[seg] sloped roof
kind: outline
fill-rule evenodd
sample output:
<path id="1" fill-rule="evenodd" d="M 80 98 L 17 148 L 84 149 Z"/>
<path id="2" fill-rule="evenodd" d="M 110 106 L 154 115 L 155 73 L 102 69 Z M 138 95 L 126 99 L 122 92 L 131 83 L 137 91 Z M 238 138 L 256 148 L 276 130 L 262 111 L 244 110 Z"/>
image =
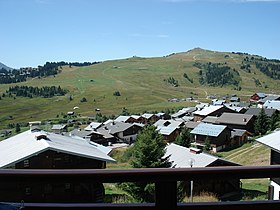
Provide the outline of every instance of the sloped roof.
<path id="1" fill-rule="evenodd" d="M 122 132 L 133 126 L 133 124 L 122 122 L 118 122 L 114 121 L 110 123 L 105 126 L 104 128 L 109 131 L 110 134 L 115 134 L 121 132 Z"/>
<path id="2" fill-rule="evenodd" d="M 65 128 L 67 126 L 63 124 L 56 124 L 54 125 L 53 125 L 51 129 L 54 130 L 60 130 Z"/>
<path id="3" fill-rule="evenodd" d="M 95 122 L 91 122 L 85 129 L 85 130 L 90 131 L 98 128 L 103 124 L 101 123 Z"/>
<path id="4" fill-rule="evenodd" d="M 267 100 L 263 105 L 264 108 L 273 109 L 275 109 L 280 110 L 280 101 L 274 100 Z"/>
<path id="5" fill-rule="evenodd" d="M 280 96 L 276 95 L 268 95 L 270 96 L 266 96 L 265 98 L 259 100 L 260 103 L 264 103 L 268 100 L 279 100 Z"/>
<path id="6" fill-rule="evenodd" d="M 255 94 L 257 95 L 257 96 L 261 98 L 265 98 L 266 96 L 266 94 L 265 93 L 261 93 L 259 92 Z"/>
<path id="7" fill-rule="evenodd" d="M 182 121 L 168 120 L 163 120 L 161 119 L 154 123 L 154 126 L 159 127 L 175 127 L 179 128 L 183 123 Z"/>
<path id="8" fill-rule="evenodd" d="M 202 122 L 207 123 L 215 123 L 218 118 L 219 117 L 213 116 L 208 116 L 202 120 Z"/>
<path id="9" fill-rule="evenodd" d="M 154 114 L 146 113 L 142 114 L 141 116 L 147 119 L 150 119 L 153 115 L 154 117 Z"/>
<path id="10" fill-rule="evenodd" d="M 236 136 L 240 137 L 244 135 L 247 131 L 243 129 L 233 129 L 231 132 L 231 137 L 235 137 Z"/>
<path id="11" fill-rule="evenodd" d="M 279 154 L 280 152 L 280 131 L 275 131 L 269 134 L 264 136 L 257 139 L 255 140 L 258 142 L 265 145 L 278 152 Z"/>
<path id="12" fill-rule="evenodd" d="M 229 163 L 229 165 L 238 165 L 234 163 L 233 163 L 209 154 L 203 152 L 196 154 L 192 153 L 189 148 L 184 147 L 173 143 L 166 145 L 166 152 L 165 157 L 170 156 L 169 160 L 173 163 L 171 167 L 180 168 L 187 168 L 191 167 L 190 164 L 190 160 L 193 160 L 193 167 L 206 167 L 219 160 L 220 161 L 227 163 Z"/>
<path id="13" fill-rule="evenodd" d="M 209 136 L 217 137 L 218 136 L 225 130 L 227 126 L 223 125 L 217 125 L 204 123 L 200 123 L 190 132 L 193 134 L 195 134 Z"/>
<path id="14" fill-rule="evenodd" d="M 160 134 L 165 135 L 169 135 L 173 133 L 176 129 L 179 129 L 176 127 L 169 126 L 167 127 L 158 127 L 157 130 Z"/>
<path id="15" fill-rule="evenodd" d="M 83 157 L 93 159 L 104 161 L 114 162 L 115 160 L 104 153 L 95 146 L 91 144 L 87 141 L 82 139 L 77 139 L 52 133 L 47 133 L 43 131 L 36 132 L 32 132 L 29 130 L 24 132 L 0 142 L 0 169 L 16 163 L 40 153 L 45 151 L 50 150 L 61 152 L 69 154 Z M 44 138 L 37 140 L 37 136 L 46 136 L 46 139 Z"/>
<path id="16" fill-rule="evenodd" d="M 247 114 L 257 116 L 261 112 L 261 108 L 250 108 L 244 113 Z M 277 110 L 275 109 L 264 109 L 266 115 L 270 117 L 272 116 L 272 114 Z"/>
<path id="17" fill-rule="evenodd" d="M 202 110 L 198 110 L 192 113 L 194 114 L 204 116 L 206 116 L 222 108 L 223 108 L 223 106 L 219 106 L 219 105 L 216 106 L 212 105 L 208 105 L 210 106 L 205 106 Z"/>
<path id="18" fill-rule="evenodd" d="M 236 113 L 223 113 L 216 121 L 216 123 L 226 124 L 237 125 L 247 125 L 249 121 L 253 118 L 253 115 L 244 114 Z"/>
<path id="19" fill-rule="evenodd" d="M 131 117 L 129 116 L 121 116 L 123 115 L 119 116 L 114 120 L 117 122 L 125 122 Z"/>

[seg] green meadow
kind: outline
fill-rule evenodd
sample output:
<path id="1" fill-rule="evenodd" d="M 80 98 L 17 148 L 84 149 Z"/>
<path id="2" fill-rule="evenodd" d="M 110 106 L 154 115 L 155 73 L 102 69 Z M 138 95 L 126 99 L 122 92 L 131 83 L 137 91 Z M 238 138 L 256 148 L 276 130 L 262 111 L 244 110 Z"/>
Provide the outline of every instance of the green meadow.
<path id="1" fill-rule="evenodd" d="M 8 123 L 25 122 L 54 118 L 58 115 L 72 111 L 75 106 L 80 107 L 74 111 L 81 116 L 95 116 L 97 112 L 94 110 L 98 108 L 102 114 L 109 115 L 119 115 L 124 107 L 131 113 L 138 113 L 164 110 L 193 105 L 195 103 L 185 102 L 169 102 L 168 99 L 177 98 L 187 98 L 192 97 L 197 100 L 203 102 L 209 101 L 206 97 L 210 95 L 220 96 L 236 94 L 244 100 L 248 100 L 249 96 L 255 92 L 280 93 L 279 81 L 269 78 L 253 66 L 250 74 L 240 69 L 241 64 L 246 55 L 210 51 L 201 49 L 194 49 L 187 52 L 173 54 L 165 57 L 147 58 L 134 57 L 125 59 L 105 61 L 101 63 L 86 67 L 75 67 L 63 66 L 62 72 L 55 76 L 31 79 L 26 82 L 6 85 L 1 83 L 0 88 L 0 97 L 11 86 L 19 85 L 36 86 L 59 86 L 70 91 L 64 96 L 49 98 L 43 98 L 3 97 L 0 101 L 0 128 L 4 128 Z M 233 86 L 216 87 L 202 86 L 199 82 L 199 69 L 192 65 L 196 62 L 201 62 L 224 63 L 238 71 L 242 80 L 240 86 L 242 87 L 241 91 L 234 90 Z M 178 81 L 179 86 L 175 87 L 166 81 L 170 76 Z M 263 87 L 257 87 L 253 79 L 259 79 Z M 184 77 L 184 72 L 194 81 L 192 83 Z M 113 96 L 114 91 L 119 91 L 122 96 Z M 84 96 L 87 100 L 87 102 L 80 101 Z"/>

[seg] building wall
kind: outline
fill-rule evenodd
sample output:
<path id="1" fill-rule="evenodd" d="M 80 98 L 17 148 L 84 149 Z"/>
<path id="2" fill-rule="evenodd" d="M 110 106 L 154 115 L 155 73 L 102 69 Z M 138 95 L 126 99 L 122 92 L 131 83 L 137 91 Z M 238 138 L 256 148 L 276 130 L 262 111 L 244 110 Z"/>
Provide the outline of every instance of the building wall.
<path id="1" fill-rule="evenodd" d="M 89 178 L 90 179 L 84 179 L 79 182 L 72 183 L 71 181 L 60 181 L 46 182 L 43 180 L 35 180 L 29 183 L 21 183 L 16 180 L 12 183 L 7 184 L 0 181 L 0 195 L 1 201 L 10 202 L 21 202 L 22 200 L 25 202 L 93 202 L 103 202 L 104 196 L 104 189 L 103 184 Z M 102 161 L 65 154 L 54 151 L 48 150 L 15 164 L 15 169 L 102 169 L 106 167 L 106 163 Z"/>
<path id="2" fill-rule="evenodd" d="M 269 199 L 275 200 L 279 200 L 280 198 L 280 185 L 276 183 L 273 181 L 272 180 L 270 184 L 273 188 L 273 193 L 271 198 Z"/>
<path id="3" fill-rule="evenodd" d="M 49 150 L 36 155 L 24 160 L 16 164 L 15 167 L 17 169 L 29 169 L 27 168 L 34 169 L 73 169 L 71 168 L 80 169 L 86 169 L 90 168 L 93 169 L 97 169 L 106 168 L 106 162 L 87 158 L 80 157 L 78 156 L 61 153 L 54 151 Z"/>

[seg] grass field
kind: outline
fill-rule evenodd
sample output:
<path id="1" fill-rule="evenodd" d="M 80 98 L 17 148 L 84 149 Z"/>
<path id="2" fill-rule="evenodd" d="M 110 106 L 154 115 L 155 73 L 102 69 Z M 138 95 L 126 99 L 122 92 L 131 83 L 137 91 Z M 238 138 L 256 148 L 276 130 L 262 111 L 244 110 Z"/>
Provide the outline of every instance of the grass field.
<path id="1" fill-rule="evenodd" d="M 34 98 L 32 99 L 19 97 L 13 98 L 2 97 L 0 101 L 0 129 L 4 127 L 9 123 L 24 122 L 36 120 L 46 120 L 49 118 L 54 118 L 62 112 L 73 111 L 73 107 L 78 106 L 76 113 L 83 116 L 96 116 L 96 108 L 100 109 L 102 114 L 109 115 L 119 115 L 125 106 L 130 113 L 142 113 L 146 111 L 161 111 L 178 107 L 184 107 L 194 105 L 194 103 L 185 102 L 175 103 L 167 102 L 171 98 L 185 98 L 192 97 L 202 102 L 209 101 L 205 98 L 209 95 L 223 96 L 227 94 L 237 94 L 244 100 L 248 100 L 248 97 L 257 91 L 266 92 L 280 92 L 279 82 L 269 78 L 254 68 L 251 74 L 239 69 L 245 55 L 216 52 L 200 49 L 196 49 L 184 53 L 179 53 L 169 56 L 154 58 L 143 58 L 135 57 L 118 60 L 106 61 L 92 66 L 84 67 L 72 67 L 64 66 L 62 71 L 59 75 L 38 79 L 32 79 L 22 83 L 12 84 L 7 85 L 3 84 L 0 85 L 0 96 L 11 86 L 17 85 L 38 86 L 50 86 L 55 85 L 70 90 L 66 96 L 50 98 Z M 199 83 L 198 69 L 193 66 L 196 61 L 203 62 L 216 62 L 225 63 L 238 70 L 242 79 L 241 85 L 242 91 L 235 91 L 232 86 L 226 87 L 215 87 L 201 86 Z M 170 78 L 169 77 L 175 78 L 179 83 L 179 87 L 174 87 L 163 80 Z M 269 88 L 256 87 L 252 77 L 260 80 L 263 84 L 267 84 Z M 182 76 L 185 72 L 194 82 L 192 83 Z M 122 96 L 113 96 L 114 91 L 119 91 Z M 84 96 L 88 102 L 79 102 Z M 224 59 L 227 54 L 231 55 Z M 69 100 L 71 95 L 73 100 Z"/>

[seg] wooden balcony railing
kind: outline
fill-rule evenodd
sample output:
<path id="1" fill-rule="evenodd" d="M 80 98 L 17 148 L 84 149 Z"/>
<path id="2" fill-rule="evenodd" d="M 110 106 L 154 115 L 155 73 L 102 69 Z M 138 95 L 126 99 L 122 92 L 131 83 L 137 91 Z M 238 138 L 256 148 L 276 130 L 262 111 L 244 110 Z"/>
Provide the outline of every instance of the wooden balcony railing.
<path id="1" fill-rule="evenodd" d="M 176 193 L 176 181 L 191 180 L 212 180 L 238 178 L 242 179 L 255 178 L 275 178 L 280 177 L 280 166 L 264 166 L 260 167 L 252 166 L 237 166 L 233 167 L 220 167 L 198 168 L 154 169 L 126 169 L 120 170 L 96 169 L 76 170 L 78 169 L 64 170 L 42 170 L 28 169 L 24 170 L 14 169 L 4 169 L 0 170 L 0 182 L 11 183 L 15 181 L 25 183 L 31 182 L 34 183 L 51 183 L 60 182 L 65 183 L 74 182 L 78 182 L 82 180 L 98 180 L 103 183 L 130 182 L 135 182 L 142 181 L 155 183 L 156 188 L 155 203 L 125 204 L 90 203 L 24 203 L 24 209 L 66 209 L 70 208 L 75 209 L 85 208 L 110 210 L 115 209 L 129 209 L 133 210 L 158 209 L 184 209 L 217 210 L 221 209 L 226 210 L 233 209 L 237 210 L 250 209 L 268 209 L 266 210 L 280 209 L 280 201 L 273 201 L 269 200 L 261 201 L 245 201 L 223 202 L 191 203 L 178 203 Z M 15 204 L 20 206 L 22 204 Z"/>

